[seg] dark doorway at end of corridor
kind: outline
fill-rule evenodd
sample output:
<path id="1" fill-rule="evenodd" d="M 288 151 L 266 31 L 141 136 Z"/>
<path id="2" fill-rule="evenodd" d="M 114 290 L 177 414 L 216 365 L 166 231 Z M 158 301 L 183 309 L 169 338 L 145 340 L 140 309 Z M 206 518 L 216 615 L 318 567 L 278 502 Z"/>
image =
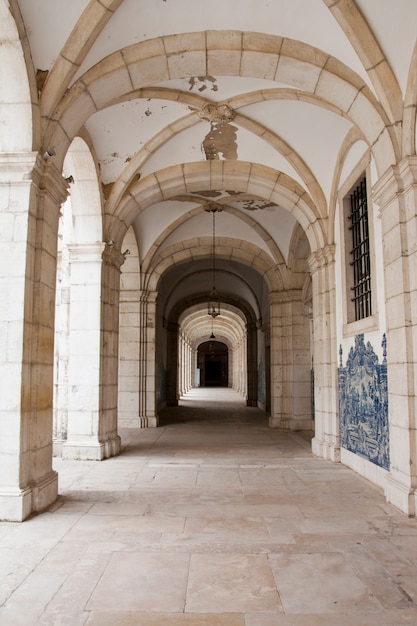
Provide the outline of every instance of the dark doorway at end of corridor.
<path id="1" fill-rule="evenodd" d="M 200 387 L 228 387 L 228 348 L 224 343 L 216 341 L 208 341 L 199 345 L 198 350 L 198 367 L 200 374 Z"/>

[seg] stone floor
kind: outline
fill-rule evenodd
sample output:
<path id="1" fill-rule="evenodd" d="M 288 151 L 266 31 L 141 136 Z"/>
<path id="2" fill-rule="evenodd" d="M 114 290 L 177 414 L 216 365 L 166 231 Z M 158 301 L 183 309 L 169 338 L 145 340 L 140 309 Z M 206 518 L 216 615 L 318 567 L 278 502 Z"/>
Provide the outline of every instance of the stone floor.
<path id="1" fill-rule="evenodd" d="M 102 463 L 54 460 L 60 477 L 60 498 L 48 511 L 21 524 L 0 523 L 0 625 L 107 626 L 359 626 L 417 624 L 417 523 L 386 504 L 382 492 L 345 467 L 311 457 L 308 439 L 300 434 L 268 429 L 266 416 L 255 408 L 245 408 L 231 389 L 194 390 L 179 406 L 163 412 L 159 429 L 126 429 L 122 431 L 123 453 Z"/>

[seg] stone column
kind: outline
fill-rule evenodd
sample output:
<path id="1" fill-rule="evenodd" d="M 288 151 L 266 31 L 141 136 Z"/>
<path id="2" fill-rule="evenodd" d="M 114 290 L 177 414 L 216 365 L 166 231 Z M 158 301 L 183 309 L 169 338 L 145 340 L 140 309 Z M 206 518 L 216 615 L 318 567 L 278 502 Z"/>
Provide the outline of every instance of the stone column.
<path id="1" fill-rule="evenodd" d="M 407 158 L 386 172 L 373 189 L 375 202 L 379 205 L 382 227 L 386 308 L 388 359 L 388 398 L 390 445 L 390 472 L 386 482 L 385 492 L 387 500 L 409 515 L 417 515 L 417 454 L 416 450 L 417 432 L 417 156 Z"/>
<path id="2" fill-rule="evenodd" d="M 238 345 L 235 343 L 229 346 L 228 355 L 228 387 L 235 389 L 235 369 L 236 371 L 235 363 L 237 356 L 238 352 Z"/>
<path id="3" fill-rule="evenodd" d="M 312 430 L 311 397 L 311 362 L 310 339 L 310 323 L 306 315 L 301 290 L 290 290 L 289 295 L 290 299 L 289 337 L 286 362 L 290 364 L 291 372 L 291 377 L 288 381 L 288 388 L 290 413 L 287 417 L 288 421 L 284 426 L 291 430 Z"/>
<path id="4" fill-rule="evenodd" d="M 57 288 L 55 310 L 55 341 L 54 350 L 55 354 L 54 371 L 53 427 L 53 456 L 62 456 L 62 444 L 67 440 L 68 410 L 68 376 L 69 354 L 69 333 L 71 280 L 69 253 L 66 244 L 60 253 L 58 251 L 57 270 L 59 281 Z"/>
<path id="5" fill-rule="evenodd" d="M 190 342 L 190 341 L 187 337 L 187 359 L 186 363 L 187 379 L 187 385 L 186 390 L 187 392 L 191 389 L 192 385 L 192 361 L 193 353 L 192 348 Z"/>
<path id="6" fill-rule="evenodd" d="M 140 335 L 139 348 L 139 418 L 141 427 L 154 427 L 158 426 L 158 419 L 156 411 L 156 371 L 155 348 L 156 306 L 157 292 L 141 291 L 139 299 L 139 331 Z"/>
<path id="7" fill-rule="evenodd" d="M 257 328 L 255 323 L 249 323 L 246 325 L 247 345 L 247 406 L 257 406 L 257 393 L 258 389 L 257 378 Z"/>
<path id="8" fill-rule="evenodd" d="M 237 342 L 232 346 L 232 350 L 229 351 L 229 372 L 230 374 L 229 379 L 229 383 L 231 383 L 232 387 L 235 391 L 240 392 L 240 379 L 239 362 L 241 355 L 241 347 L 239 342 Z"/>
<path id="9" fill-rule="evenodd" d="M 248 385 L 247 366 L 247 357 L 246 353 L 247 349 L 247 343 L 246 332 L 245 335 L 238 340 L 236 354 L 236 364 L 235 364 L 237 384 L 237 390 L 241 396 L 246 397 Z"/>
<path id="10" fill-rule="evenodd" d="M 1 332 L 0 339 L 0 520 L 23 521 L 31 512 L 42 510 L 56 499 L 58 486 L 57 475 L 52 469 L 52 429 L 54 316 L 57 243 L 59 210 L 67 195 L 67 184 L 51 161 L 45 162 L 40 155 L 33 153 L 0 155 L 0 203 L 1 225 L 0 249 L 2 258 L 0 311 Z"/>
<path id="11" fill-rule="evenodd" d="M 119 338 L 119 307 L 120 285 L 120 269 L 126 258 L 114 246 L 106 245 L 102 255 L 102 266 L 101 333 L 100 384 L 100 404 L 99 439 L 103 445 L 104 458 L 119 454 L 120 448 L 120 438 L 117 432 L 118 428 L 118 360 Z"/>
<path id="12" fill-rule="evenodd" d="M 266 400 L 266 354 L 265 337 L 264 328 L 261 320 L 258 320 L 257 325 L 257 375 L 258 395 L 257 402 L 258 406 L 264 410 L 266 410 L 267 401 Z"/>
<path id="13" fill-rule="evenodd" d="M 271 352 L 270 329 L 270 321 L 261 325 L 261 331 L 263 334 L 264 354 L 265 362 L 265 411 L 271 413 L 272 392 L 271 391 Z"/>
<path id="14" fill-rule="evenodd" d="M 62 456 L 67 459 L 86 460 L 101 460 L 118 453 L 120 446 L 120 441 L 117 432 L 117 425 L 111 424 L 110 430 L 103 422 L 109 421 L 106 412 L 108 408 L 106 404 L 113 388 L 103 388 L 105 379 L 113 386 L 114 382 L 104 368 L 109 364 L 108 343 L 113 341 L 114 331 L 118 337 L 118 322 L 116 328 L 109 329 L 108 316 L 114 324 L 113 316 L 114 310 L 107 304 L 106 292 L 110 286 L 104 275 L 112 274 L 103 263 L 104 243 L 96 244 L 73 244 L 68 246 L 70 258 L 70 306 L 68 335 L 67 408 L 68 421 L 67 426 L 67 439 L 62 446 Z M 118 272 L 123 258 L 118 258 L 116 251 L 106 255 L 117 259 L 116 266 Z M 109 275 L 110 281 L 114 280 L 114 276 Z"/>
<path id="15" fill-rule="evenodd" d="M 119 378 L 118 401 L 118 424 L 131 427 L 138 427 L 139 403 L 139 365 L 138 361 L 139 347 L 139 291 L 135 289 L 121 289 L 119 311 L 120 316 L 119 335 Z"/>
<path id="16" fill-rule="evenodd" d="M 180 366 L 179 370 L 180 376 L 180 385 L 179 383 L 180 396 L 183 396 L 186 390 L 186 340 L 183 332 L 181 330 L 180 335 Z"/>
<path id="17" fill-rule="evenodd" d="M 178 324 L 174 323 L 167 323 L 167 406 L 178 406 L 178 331 L 179 329 Z"/>
<path id="18" fill-rule="evenodd" d="M 182 334 L 181 329 L 178 334 L 178 368 L 177 372 L 178 390 L 178 396 L 181 397 L 182 393 L 182 367 L 183 363 L 182 340 Z"/>
<path id="19" fill-rule="evenodd" d="M 310 430 L 312 425 L 311 420 L 311 392 L 310 369 L 309 330 L 308 321 L 303 314 L 304 310 L 300 291 L 293 290 L 273 294 L 273 308 L 271 312 L 271 353 L 275 370 L 271 371 L 276 384 L 279 375 L 280 398 L 275 397 L 275 404 L 271 413 L 270 426 L 294 430 Z"/>
<path id="20" fill-rule="evenodd" d="M 248 396 L 248 344 L 247 331 L 243 337 L 239 338 L 233 346 L 233 354 L 228 356 L 232 358 L 233 378 L 233 387 L 242 397 L 247 398 Z"/>
<path id="21" fill-rule="evenodd" d="M 198 352 L 196 348 L 191 348 L 191 388 L 194 388 L 198 387 L 199 382 L 197 379 L 198 372 L 197 365 L 197 358 Z"/>
<path id="22" fill-rule="evenodd" d="M 309 256 L 309 262 L 312 278 L 313 306 L 313 321 L 314 337 L 313 341 L 314 371 L 315 433 L 312 443 L 312 450 L 315 455 L 340 463 L 340 447 L 337 399 L 337 353 L 335 303 L 335 245 L 329 245 Z"/>
<path id="23" fill-rule="evenodd" d="M 270 411 L 269 426 L 274 428 L 280 426 L 281 419 L 283 411 L 283 354 L 282 331 L 282 302 L 283 294 L 279 292 L 270 292 L 270 351 L 271 385 L 271 404 Z"/>

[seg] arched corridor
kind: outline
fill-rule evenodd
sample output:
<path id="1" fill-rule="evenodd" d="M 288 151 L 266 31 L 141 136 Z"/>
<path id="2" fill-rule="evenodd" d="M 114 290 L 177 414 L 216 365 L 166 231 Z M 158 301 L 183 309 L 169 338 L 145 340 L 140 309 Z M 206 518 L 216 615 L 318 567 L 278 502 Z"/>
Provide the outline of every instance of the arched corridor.
<path id="1" fill-rule="evenodd" d="M 417 553 L 417 0 L 0 0 L 0 623 L 18 625 L 119 626 L 388 626 L 417 622 Z"/>
<path id="2" fill-rule="evenodd" d="M 263 411 L 269 428 L 306 434 L 316 457 L 349 467 L 384 490 L 386 500 L 410 517 L 417 514 L 417 322 L 416 239 L 417 3 L 413 0 L 228 0 L 226 11 L 223 0 L 76 0 L 60 12 L 57 0 L 0 0 L 1 70 L 0 123 L 0 520 L 21 521 L 48 508 L 58 496 L 58 474 L 53 468 L 54 454 L 68 461 L 104 461 L 120 453 L 122 428 L 156 429 L 165 410 L 178 406 L 181 397 L 202 384 L 230 387 L 251 408 Z M 200 363 L 199 347 L 213 338 L 226 348 Z"/>
<path id="3" fill-rule="evenodd" d="M 138 626 L 195 626 L 236 626 L 321 625 L 387 626 L 417 623 L 417 605 L 412 601 L 417 585 L 416 524 L 386 502 L 382 491 L 342 465 L 312 457 L 309 439 L 303 434 L 269 428 L 265 414 L 256 407 L 246 407 L 244 399 L 232 389 L 207 388 L 190 390 L 176 406 L 162 410 L 159 429 L 122 428 L 122 454 L 103 463 L 57 459 L 53 462 L 60 475 L 60 497 L 44 514 L 29 519 L 25 524 L 3 523 L 0 538 L 2 583 L 1 599 L 7 603 L 0 609 L 1 624 L 55 624 L 62 623 L 107 626 L 129 623 Z"/>

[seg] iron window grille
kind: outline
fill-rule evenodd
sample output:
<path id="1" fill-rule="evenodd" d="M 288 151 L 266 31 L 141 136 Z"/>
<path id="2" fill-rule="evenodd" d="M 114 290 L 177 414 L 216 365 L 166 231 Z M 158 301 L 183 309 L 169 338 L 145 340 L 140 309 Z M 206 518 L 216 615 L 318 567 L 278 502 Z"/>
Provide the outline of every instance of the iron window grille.
<path id="1" fill-rule="evenodd" d="M 371 286 L 370 247 L 369 242 L 368 209 L 366 183 L 366 176 L 359 182 L 350 195 L 350 216 L 349 214 L 350 225 L 349 229 L 352 234 L 351 265 L 353 269 L 353 284 L 351 288 L 353 295 L 351 299 L 354 305 L 355 321 L 362 319 L 372 315 Z"/>

